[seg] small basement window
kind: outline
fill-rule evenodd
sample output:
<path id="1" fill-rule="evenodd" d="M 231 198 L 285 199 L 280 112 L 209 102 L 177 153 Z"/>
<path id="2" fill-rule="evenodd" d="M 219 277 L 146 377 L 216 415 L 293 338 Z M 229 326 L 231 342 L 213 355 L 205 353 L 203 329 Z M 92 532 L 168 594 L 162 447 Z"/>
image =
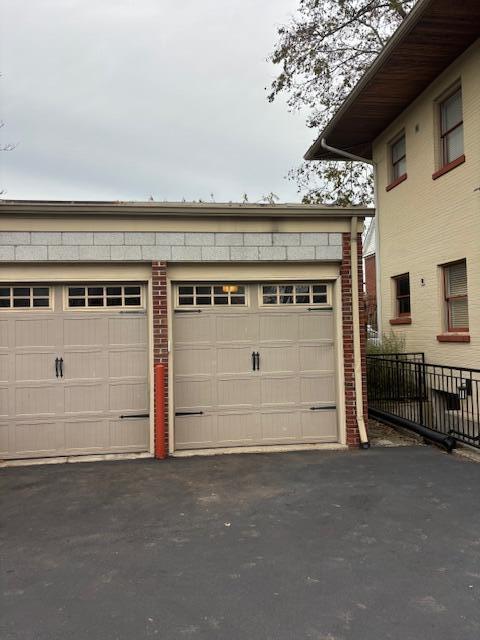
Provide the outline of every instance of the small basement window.
<path id="1" fill-rule="evenodd" d="M 47 309 L 51 306 L 50 301 L 51 297 L 50 288 L 47 286 L 27 286 L 23 285 L 11 286 L 0 285 L 0 310 L 13 309 Z"/>
<path id="2" fill-rule="evenodd" d="M 177 300 L 178 306 L 237 306 L 246 304 L 246 295 L 245 286 L 233 283 L 225 284 L 191 284 L 179 285 L 177 291 Z"/>
<path id="3" fill-rule="evenodd" d="M 67 287 L 68 308 L 72 309 L 89 308 L 119 308 L 142 307 L 142 289 L 140 285 L 113 284 L 109 285 L 99 285 L 98 284 L 85 286 L 77 285 Z"/>
<path id="4" fill-rule="evenodd" d="M 291 284 L 265 284 L 261 285 L 261 301 L 263 305 L 293 305 L 328 304 L 328 291 L 327 284 Z"/>

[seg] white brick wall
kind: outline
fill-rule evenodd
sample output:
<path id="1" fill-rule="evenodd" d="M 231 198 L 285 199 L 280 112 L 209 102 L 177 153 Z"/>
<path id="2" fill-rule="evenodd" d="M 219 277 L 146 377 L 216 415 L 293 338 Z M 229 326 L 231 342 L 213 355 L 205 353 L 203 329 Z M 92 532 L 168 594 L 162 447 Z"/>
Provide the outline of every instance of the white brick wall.
<path id="1" fill-rule="evenodd" d="M 261 233 L 149 232 L 33 232 L 0 232 L 0 261 L 149 261 L 156 260 L 179 261 L 311 261 L 315 260 L 330 261 L 342 260 L 342 238 L 340 233 Z"/>

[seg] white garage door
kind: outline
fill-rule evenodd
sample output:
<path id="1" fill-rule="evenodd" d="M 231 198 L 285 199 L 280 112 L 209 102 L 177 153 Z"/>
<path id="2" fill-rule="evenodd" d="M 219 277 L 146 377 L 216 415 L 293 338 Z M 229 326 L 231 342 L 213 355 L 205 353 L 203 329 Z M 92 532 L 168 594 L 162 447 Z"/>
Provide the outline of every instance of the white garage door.
<path id="1" fill-rule="evenodd" d="M 336 408 L 334 323 L 329 284 L 324 283 L 198 284 L 185 283 L 176 286 L 174 324 L 174 359 L 175 449 L 182 449 L 277 444 L 334 442 L 338 440 Z"/>
<path id="2" fill-rule="evenodd" d="M 147 450 L 149 445 L 147 327 L 144 289 L 139 283 L 103 284 L 92 283 L 87 285 L 0 285 L 0 458 L 21 458 L 96 453 L 138 452 Z"/>

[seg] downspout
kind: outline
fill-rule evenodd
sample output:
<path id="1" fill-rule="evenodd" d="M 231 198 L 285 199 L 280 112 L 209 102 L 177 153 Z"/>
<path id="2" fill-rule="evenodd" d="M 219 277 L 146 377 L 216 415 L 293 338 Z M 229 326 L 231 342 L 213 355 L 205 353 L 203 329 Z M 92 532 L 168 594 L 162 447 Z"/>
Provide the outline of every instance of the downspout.
<path id="1" fill-rule="evenodd" d="M 370 445 L 368 439 L 363 410 L 363 394 L 362 373 L 359 307 L 358 257 L 358 243 L 357 239 L 358 229 L 358 217 L 354 215 L 351 220 L 350 247 L 352 302 L 353 338 L 354 374 L 355 384 L 356 418 L 359 434 L 361 448 L 368 449 Z M 320 143 L 323 148 L 336 154 L 353 160 L 370 164 L 374 164 L 373 162 L 328 146 L 323 138 Z"/>

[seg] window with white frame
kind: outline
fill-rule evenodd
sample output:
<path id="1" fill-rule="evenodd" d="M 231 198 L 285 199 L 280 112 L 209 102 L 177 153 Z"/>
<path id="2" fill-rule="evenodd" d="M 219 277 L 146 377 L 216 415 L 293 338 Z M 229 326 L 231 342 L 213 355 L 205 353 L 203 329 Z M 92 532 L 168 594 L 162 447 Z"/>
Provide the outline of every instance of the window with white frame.
<path id="1" fill-rule="evenodd" d="M 403 134 L 395 140 L 390 146 L 391 166 L 391 182 L 398 180 L 406 174 L 406 141 L 405 134 Z"/>
<path id="2" fill-rule="evenodd" d="M 448 331 L 469 331 L 467 276 L 466 260 L 463 260 L 443 266 L 445 300 Z"/>
<path id="3" fill-rule="evenodd" d="M 140 285 L 118 284 L 111 284 L 105 285 L 94 284 L 90 285 L 73 285 L 67 287 L 67 307 L 71 309 L 90 308 L 96 308 L 125 307 L 127 308 L 143 306 L 142 295 L 142 288 Z"/>
<path id="4" fill-rule="evenodd" d="M 10 286 L 0 284 L 0 310 L 11 309 L 43 309 L 50 308 L 51 304 L 51 289 L 47 286 L 29 286 L 21 284 Z"/>
<path id="5" fill-rule="evenodd" d="M 439 104 L 440 116 L 441 165 L 444 166 L 452 162 L 464 154 L 462 92 L 460 86 L 448 97 Z"/>
<path id="6" fill-rule="evenodd" d="M 177 291 L 177 302 L 178 306 L 231 306 L 246 305 L 246 293 L 245 286 L 233 283 L 215 284 L 201 283 L 203 284 L 183 284 L 178 286 Z"/>
<path id="7" fill-rule="evenodd" d="M 327 284 L 306 284 L 302 283 L 276 284 L 261 284 L 261 303 L 264 305 L 295 305 L 324 304 L 328 304 L 328 291 Z"/>

